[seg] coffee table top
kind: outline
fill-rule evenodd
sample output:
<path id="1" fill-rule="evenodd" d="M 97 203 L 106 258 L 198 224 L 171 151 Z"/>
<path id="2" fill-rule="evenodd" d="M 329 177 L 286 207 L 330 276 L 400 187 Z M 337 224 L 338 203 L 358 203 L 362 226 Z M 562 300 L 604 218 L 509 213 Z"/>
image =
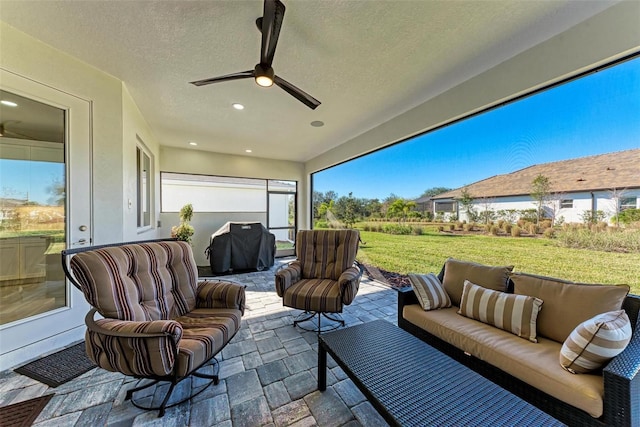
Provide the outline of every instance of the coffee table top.
<path id="1" fill-rule="evenodd" d="M 391 323 L 382 320 L 378 320 L 320 335 L 319 340 L 321 347 L 327 351 L 368 398 L 371 403 L 389 423 L 405 426 L 445 425 L 468 426 L 559 426 L 564 425 L 537 408 L 502 388 Z"/>

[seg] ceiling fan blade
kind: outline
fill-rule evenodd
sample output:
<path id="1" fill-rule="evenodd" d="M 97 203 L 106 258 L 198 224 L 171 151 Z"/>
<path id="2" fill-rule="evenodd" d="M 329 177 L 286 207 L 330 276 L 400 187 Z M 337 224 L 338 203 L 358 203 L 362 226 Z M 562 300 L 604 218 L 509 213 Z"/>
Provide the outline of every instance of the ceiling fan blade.
<path id="1" fill-rule="evenodd" d="M 274 83 L 291 95 L 306 105 L 310 108 L 314 110 L 321 104 L 321 102 L 285 80 L 275 75 L 274 79 Z"/>
<path id="2" fill-rule="evenodd" d="M 230 74 L 222 76 L 205 79 L 191 82 L 190 83 L 196 86 L 202 86 L 214 83 L 239 79 L 250 78 L 254 78 L 254 70 L 248 70 L 242 72 Z"/>
<path id="3" fill-rule="evenodd" d="M 262 35 L 261 58 L 260 57 L 261 64 L 271 67 L 273 60 L 285 11 L 285 5 L 278 0 L 264 0 L 264 13 L 262 19 Z"/>

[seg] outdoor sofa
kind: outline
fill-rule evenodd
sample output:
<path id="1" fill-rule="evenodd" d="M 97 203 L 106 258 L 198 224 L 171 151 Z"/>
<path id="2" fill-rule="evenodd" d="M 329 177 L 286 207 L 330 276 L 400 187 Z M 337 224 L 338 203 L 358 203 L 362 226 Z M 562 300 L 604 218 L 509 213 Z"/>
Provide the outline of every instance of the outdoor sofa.
<path id="1" fill-rule="evenodd" d="M 640 309 L 640 296 L 628 294 L 629 287 L 578 284 L 558 279 L 513 272 L 512 266 L 494 267 L 448 259 L 439 275 L 410 275 L 412 286 L 398 291 L 398 325 L 429 344 L 570 426 L 640 426 L 640 323 L 638 317 Z M 626 336 L 620 345 L 624 350 L 601 367 L 587 373 L 576 373 L 584 369 L 560 356 L 561 350 L 565 355 L 580 328 L 575 328 L 604 311 L 618 313 L 616 322 L 623 321 L 625 327 L 612 331 Z M 521 323 L 515 328 L 516 320 L 498 319 L 497 300 L 516 301 L 523 304 Z M 590 357 L 590 344 L 598 341 L 592 339 L 576 360 Z M 452 306 L 446 308 L 448 300 Z"/>

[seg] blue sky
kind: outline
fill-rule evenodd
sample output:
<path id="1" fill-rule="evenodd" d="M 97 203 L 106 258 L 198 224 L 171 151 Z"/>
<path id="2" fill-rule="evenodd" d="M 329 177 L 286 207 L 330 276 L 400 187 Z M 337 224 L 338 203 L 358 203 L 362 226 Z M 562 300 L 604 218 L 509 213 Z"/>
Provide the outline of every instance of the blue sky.
<path id="1" fill-rule="evenodd" d="M 51 189 L 52 184 L 64 181 L 64 164 L 60 163 L 33 161 L 0 159 L 0 197 L 7 198 L 13 198 L 23 200 L 28 199 L 45 205 L 50 203 L 53 196 Z"/>
<path id="2" fill-rule="evenodd" d="M 404 198 L 417 198 L 428 188 L 437 187 L 457 188 L 499 174 L 509 173 L 532 165 L 629 149 L 640 148 L 640 57 L 461 122 L 314 174 L 314 191 L 325 192 L 331 190 L 344 197 L 351 191 L 355 197 L 384 199 L 392 193 Z"/>

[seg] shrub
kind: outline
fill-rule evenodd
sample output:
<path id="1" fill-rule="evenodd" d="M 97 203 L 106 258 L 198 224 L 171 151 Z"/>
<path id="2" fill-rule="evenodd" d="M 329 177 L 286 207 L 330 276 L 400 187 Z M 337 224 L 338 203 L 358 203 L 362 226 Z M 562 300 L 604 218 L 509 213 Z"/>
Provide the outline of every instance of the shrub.
<path id="1" fill-rule="evenodd" d="M 636 208 L 629 208 L 621 212 L 615 217 L 613 217 L 611 221 L 614 223 L 617 221 L 625 225 L 630 225 L 634 223 L 640 223 L 640 209 Z"/>
<path id="2" fill-rule="evenodd" d="M 441 225 L 440 224 L 437 228 L 439 232 L 443 232 L 444 230 L 444 226 Z"/>
<path id="3" fill-rule="evenodd" d="M 498 235 L 499 227 L 495 225 L 492 225 L 490 228 L 490 234 L 494 235 Z"/>
<path id="4" fill-rule="evenodd" d="M 385 224 L 383 227 L 383 232 L 388 233 L 386 234 L 401 235 L 408 235 L 412 233 L 412 230 L 410 226 L 399 224 Z"/>
<path id="5" fill-rule="evenodd" d="M 546 219 L 540 223 L 540 227 L 543 229 L 547 229 L 551 227 L 552 226 L 552 222 L 550 219 Z"/>
<path id="6" fill-rule="evenodd" d="M 534 235 L 538 233 L 538 228 L 535 224 L 529 223 L 527 228 L 529 233 L 530 234 Z"/>
<path id="7" fill-rule="evenodd" d="M 552 228 L 546 228 L 543 233 L 544 237 L 551 239 L 555 237 L 555 230 Z"/>
<path id="8" fill-rule="evenodd" d="M 511 236 L 514 237 L 520 237 L 521 235 L 521 228 L 517 226 L 515 226 L 511 228 Z"/>
<path id="9" fill-rule="evenodd" d="M 412 234 L 415 235 L 422 235 L 423 233 L 423 228 L 418 226 L 412 228 Z"/>
<path id="10" fill-rule="evenodd" d="M 587 229 L 576 229 L 574 230 L 565 230 L 558 234 L 558 244 L 565 247 L 574 248 L 596 250 L 611 252 L 640 252 L 640 230 L 626 230 L 623 232 L 593 232 Z"/>
<path id="11" fill-rule="evenodd" d="M 503 228 L 505 224 L 505 220 L 503 219 L 499 219 L 497 223 L 498 227 L 502 229 Z"/>
<path id="12" fill-rule="evenodd" d="M 473 224 L 470 224 L 466 223 L 464 224 L 463 225 L 463 230 L 467 232 L 473 230 Z"/>
<path id="13" fill-rule="evenodd" d="M 510 234 L 512 230 L 512 225 L 508 223 L 507 222 L 504 226 L 504 229 L 507 234 Z"/>
<path id="14" fill-rule="evenodd" d="M 455 229 L 455 224 L 449 224 L 448 227 L 450 231 L 454 231 Z"/>
<path id="15" fill-rule="evenodd" d="M 527 223 L 527 221 L 523 219 L 519 219 L 517 222 L 517 226 L 523 228 L 521 227 L 525 227 Z"/>

